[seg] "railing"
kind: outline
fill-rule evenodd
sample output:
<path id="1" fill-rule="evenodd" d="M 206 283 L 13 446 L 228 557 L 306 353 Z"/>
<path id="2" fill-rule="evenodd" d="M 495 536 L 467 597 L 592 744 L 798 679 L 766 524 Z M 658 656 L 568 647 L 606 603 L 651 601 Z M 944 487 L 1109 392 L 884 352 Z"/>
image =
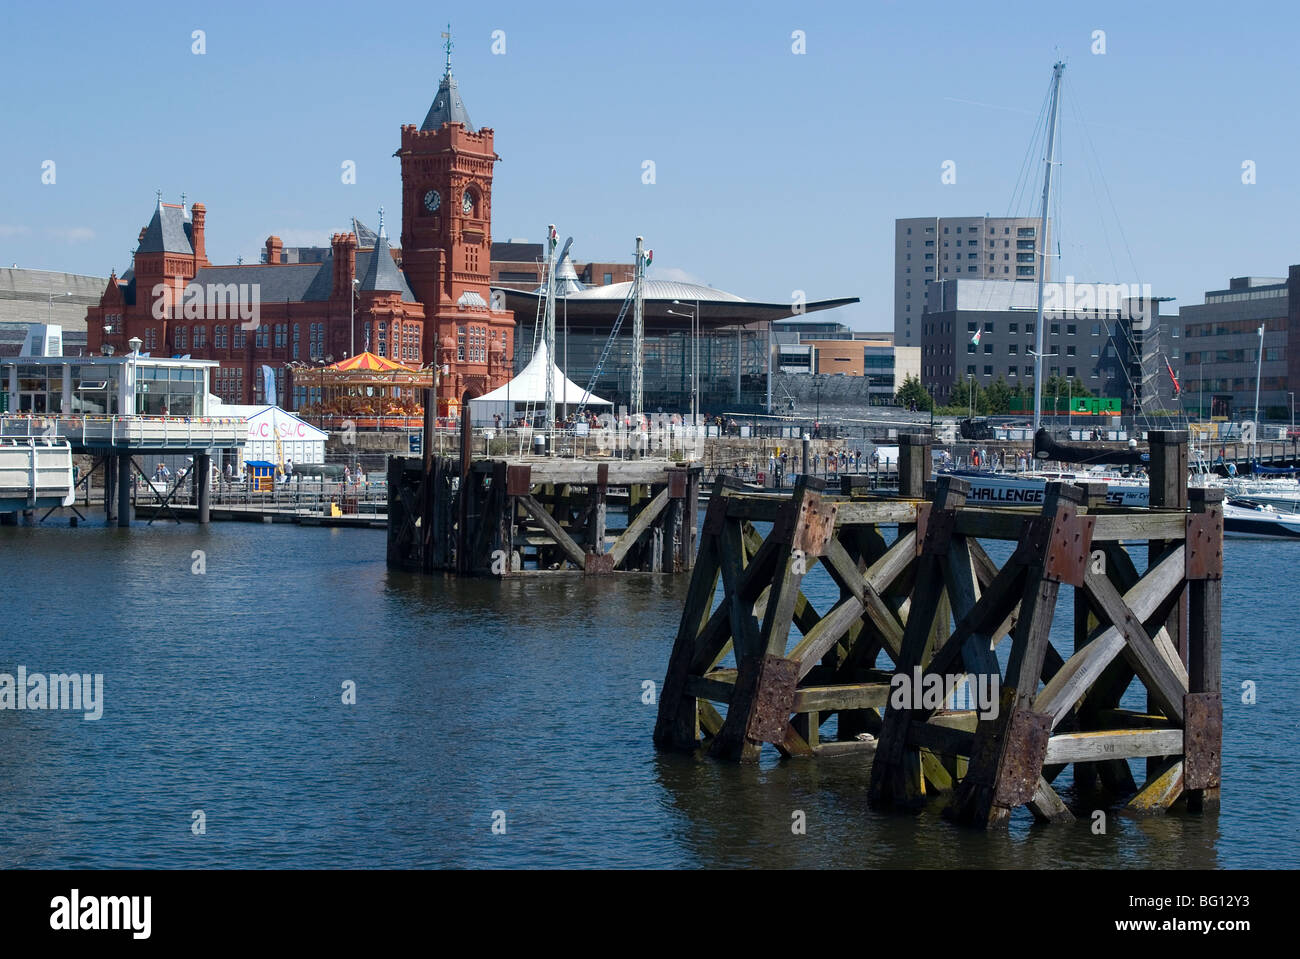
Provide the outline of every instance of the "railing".
<path id="1" fill-rule="evenodd" d="M 6 414 L 0 417 L 0 439 L 61 438 L 80 446 L 113 446 L 187 449 L 192 448 L 244 446 L 248 422 L 243 417 L 202 417 L 39 414 Z"/>
<path id="2" fill-rule="evenodd" d="M 331 505 L 337 506 L 343 514 L 383 515 L 387 508 L 387 478 L 362 483 L 312 480 L 278 482 L 272 490 L 259 490 L 246 482 L 228 481 L 224 478 L 210 480 L 210 503 L 213 508 L 232 508 L 277 510 L 315 515 L 328 515 Z M 188 477 L 173 491 L 176 480 L 155 479 L 147 481 L 137 476 L 132 484 L 138 508 L 159 508 L 165 499 L 171 506 L 195 506 L 193 486 Z"/>

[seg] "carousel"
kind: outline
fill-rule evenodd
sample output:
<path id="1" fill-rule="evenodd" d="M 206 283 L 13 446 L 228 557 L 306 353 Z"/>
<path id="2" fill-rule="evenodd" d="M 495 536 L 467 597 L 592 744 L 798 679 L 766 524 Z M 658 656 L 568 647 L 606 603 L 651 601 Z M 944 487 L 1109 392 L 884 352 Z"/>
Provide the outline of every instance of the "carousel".
<path id="1" fill-rule="evenodd" d="M 322 420 L 340 418 L 352 419 L 358 428 L 418 426 L 424 416 L 420 390 L 434 388 L 436 377 L 434 368 L 415 369 L 369 352 L 364 352 L 327 366 L 317 367 L 301 364 L 294 371 L 300 386 L 317 388 L 321 397 L 320 404 L 309 404 L 298 411 L 299 415 L 313 415 Z"/>

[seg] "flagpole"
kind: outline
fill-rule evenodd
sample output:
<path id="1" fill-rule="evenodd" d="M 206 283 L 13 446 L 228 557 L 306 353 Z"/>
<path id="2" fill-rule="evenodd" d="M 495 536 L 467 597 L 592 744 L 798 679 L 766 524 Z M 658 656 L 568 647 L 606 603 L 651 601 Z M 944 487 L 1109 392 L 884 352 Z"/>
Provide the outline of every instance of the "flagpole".
<path id="1" fill-rule="evenodd" d="M 1257 449 L 1259 430 L 1260 381 L 1262 369 L 1263 341 L 1265 325 L 1261 324 L 1258 329 L 1259 341 L 1257 356 L 1257 367 L 1254 416 L 1255 424 L 1255 448 Z"/>

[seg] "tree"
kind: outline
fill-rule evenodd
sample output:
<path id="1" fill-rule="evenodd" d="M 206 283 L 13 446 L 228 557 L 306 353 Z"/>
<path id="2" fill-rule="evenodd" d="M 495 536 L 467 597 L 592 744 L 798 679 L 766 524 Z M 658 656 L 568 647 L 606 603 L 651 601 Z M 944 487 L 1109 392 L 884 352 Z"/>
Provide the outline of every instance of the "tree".
<path id="1" fill-rule="evenodd" d="M 930 410 L 932 406 L 932 399 L 918 378 L 911 376 L 907 376 L 896 394 L 896 402 L 905 408 L 909 408 L 913 402 L 919 410 Z"/>
<path id="2" fill-rule="evenodd" d="M 972 377 L 967 375 L 964 379 L 955 385 L 951 393 L 952 407 L 956 408 L 958 413 L 962 413 L 972 410 L 976 413 L 983 413 L 985 405 L 983 387 Z"/>
<path id="3" fill-rule="evenodd" d="M 984 393 L 988 415 L 999 415 L 1004 414 L 1009 410 L 1011 398 L 1013 394 L 1011 389 L 1002 376 L 998 378 Z"/>

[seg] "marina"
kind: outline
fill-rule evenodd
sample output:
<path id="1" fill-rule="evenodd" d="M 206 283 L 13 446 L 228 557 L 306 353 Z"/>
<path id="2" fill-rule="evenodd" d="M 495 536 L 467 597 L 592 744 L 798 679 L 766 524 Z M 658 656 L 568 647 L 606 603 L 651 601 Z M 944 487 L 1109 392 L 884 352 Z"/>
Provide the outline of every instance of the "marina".
<path id="1" fill-rule="evenodd" d="M 12 56 L 14 175 L 0 230 L 0 515 L 0 882 L 15 931 L 176 943 L 347 945 L 422 931 L 430 902 L 420 870 L 459 870 L 455 912 L 474 922 L 500 913 L 494 870 L 687 870 L 700 885 L 767 883 L 768 870 L 962 872 L 961 921 L 996 910 L 1012 938 L 1160 932 L 1249 932 L 1253 891 L 1222 870 L 1300 869 L 1294 597 L 1300 560 L 1300 265 L 1286 254 L 1290 125 L 1261 123 L 1287 106 L 1276 81 L 1287 17 L 1270 10 L 1249 23 L 1136 9 L 1091 25 L 1068 13 L 874 8 L 571 10 L 502 9 L 457 26 L 400 4 L 377 15 L 305 19 L 289 7 L 220 10 L 208 24 L 173 11 L 76 12 L 52 49 L 49 12 L 14 8 Z M 869 877 L 869 906 L 894 927 L 939 934 L 926 875 Z M 637 919 L 639 899 L 596 875 L 571 901 Z M 1232 99 L 1215 71 L 1180 62 L 1210 34 L 1258 117 Z M 155 140 L 159 77 L 188 118 L 162 148 Z M 1220 116 L 1209 140 L 1176 135 Z M 106 50 L 149 54 L 108 68 Z"/>

